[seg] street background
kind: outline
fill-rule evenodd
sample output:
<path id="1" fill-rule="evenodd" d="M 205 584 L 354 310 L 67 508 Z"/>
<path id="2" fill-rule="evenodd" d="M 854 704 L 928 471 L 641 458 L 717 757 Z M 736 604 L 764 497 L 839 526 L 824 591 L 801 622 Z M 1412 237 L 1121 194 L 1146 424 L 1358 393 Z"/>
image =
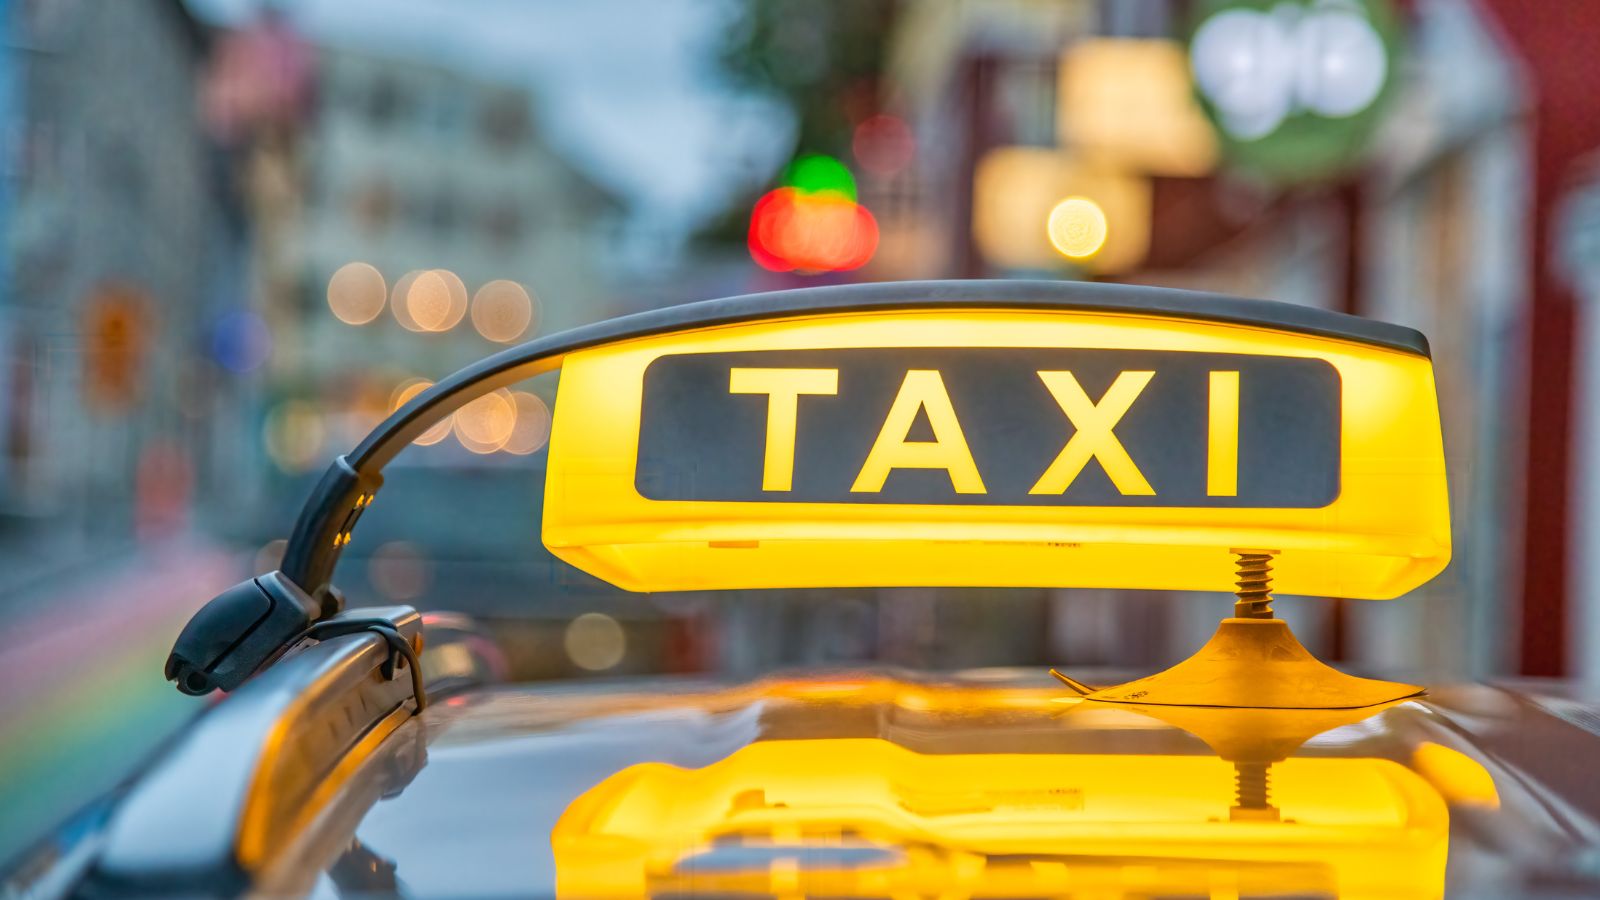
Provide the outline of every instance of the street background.
<path id="1" fill-rule="evenodd" d="M 329 461 L 427 383 L 507 345 L 596 320 L 692 300 L 805 285 L 898 279 L 1001 277 L 1104 280 L 1212 290 L 1367 315 L 1421 329 L 1433 343 L 1450 471 L 1456 561 L 1432 583 L 1395 604 L 1286 597 L 1278 607 L 1312 650 L 1351 669 L 1435 679 L 1600 675 L 1600 319 L 1591 303 L 1600 293 L 1600 4 L 1500 0 L 161 0 L 0 0 L 0 782 L 0 858 L 125 777 L 204 704 L 162 681 L 161 662 L 187 615 L 223 587 L 274 566 L 300 503 Z M 936 669 L 1001 665 L 1160 668 L 1190 653 L 1229 609 L 1229 597 L 1129 592 L 912 589 L 627 596 L 552 560 L 537 536 L 554 379 L 539 379 L 466 409 L 395 462 L 337 577 L 352 603 L 401 603 L 470 613 L 495 635 L 512 677 L 541 680 L 710 671 L 743 677 L 774 668 L 865 661 Z"/>

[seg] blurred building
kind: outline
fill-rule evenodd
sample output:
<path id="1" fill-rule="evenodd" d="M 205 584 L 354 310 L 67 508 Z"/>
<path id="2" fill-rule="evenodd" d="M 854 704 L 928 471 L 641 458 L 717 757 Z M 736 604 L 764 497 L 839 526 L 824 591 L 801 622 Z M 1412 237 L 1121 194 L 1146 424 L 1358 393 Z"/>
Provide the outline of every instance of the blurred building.
<path id="1" fill-rule="evenodd" d="M 320 434 L 325 444 L 276 462 L 290 470 L 324 465 L 330 454 L 348 449 L 383 412 L 396 386 L 411 376 L 434 379 L 512 343 L 608 316 L 607 257 L 620 216 L 619 201 L 584 177 L 543 141 L 536 124 L 533 98 L 526 89 L 470 76 L 438 65 L 326 47 L 315 50 L 315 103 L 298 137 L 291 170 L 298 188 L 283 250 L 258 277 L 262 285 L 287 284 L 290 290 L 272 295 L 270 316 L 278 347 L 271 364 L 273 402 L 311 402 L 331 427 Z M 469 309 L 485 284 L 510 281 L 527 293 L 531 315 L 526 325 L 493 330 Z M 450 285 L 452 309 L 433 321 L 417 321 L 407 303 L 423 301 L 411 289 L 419 272 L 438 271 Z M 365 265 L 375 299 L 341 297 L 329 286 L 337 272 L 353 263 Z M 339 308 L 344 300 L 363 307 L 353 312 Z"/>
<path id="2" fill-rule="evenodd" d="M 560 330 L 604 316 L 606 254 L 620 213 L 618 200 L 579 173 L 543 140 L 536 124 L 533 98 L 526 88 L 474 78 L 457 71 L 414 61 L 376 57 L 327 48 L 319 52 L 317 113 L 311 125 L 305 163 L 304 264 L 318 295 L 337 266 L 356 259 L 374 264 L 391 283 L 409 270 L 446 267 L 461 277 L 470 291 L 493 278 L 517 280 L 542 301 L 538 331 Z"/>
<path id="3" fill-rule="evenodd" d="M 1271 20 L 1245 0 L 1048 3 L 907 2 L 893 35 L 886 91 L 917 137 L 916 164 L 891 179 L 863 179 L 862 195 L 879 216 L 883 242 L 870 270 L 878 277 L 1085 277 L 1222 291 L 1373 316 L 1421 328 L 1433 342 L 1452 483 L 1457 559 L 1442 577 L 1399 604 L 1291 600 L 1283 609 L 1321 653 L 1377 668 L 1553 674 L 1564 671 L 1581 601 L 1568 584 L 1600 583 L 1591 536 L 1573 544 L 1577 569 L 1567 564 L 1570 529 L 1600 514 L 1568 509 L 1570 486 L 1593 462 L 1569 441 L 1572 381 L 1572 300 L 1551 272 L 1553 212 L 1592 127 L 1592 82 L 1573 72 L 1571 59 L 1586 56 L 1549 7 L 1445 0 L 1283 5 Z M 1114 634 L 1153 634 L 1154 644 L 1121 647 L 1120 661 L 1166 660 L 1198 642 L 1216 617 L 1216 601 L 1155 604 L 1073 595 L 1057 605 L 1057 647 L 1088 662 L 1103 661 Z M 1104 217 L 1104 243 L 1077 257 L 1055 240 L 1047 224 L 1056 204 L 1073 195 L 1089 199 Z M 1238 43 L 1229 63 L 1258 66 L 1230 79 L 1210 68 L 1243 23 L 1256 38 L 1282 41 L 1285 55 Z M 1349 53 L 1339 66 L 1309 70 L 1310 53 Z M 1273 68 L 1275 60 L 1296 60 L 1295 73 Z"/>
<path id="4" fill-rule="evenodd" d="M 875 277 L 903 279 L 1000 275 L 978 257 L 974 235 L 974 181 L 980 159 L 989 151 L 1005 144 L 1046 148 L 1055 145 L 1054 82 L 1059 52 L 1100 27 L 1099 8 L 1093 0 L 1003 0 L 994 3 L 983 0 L 916 0 L 904 3 L 894 32 L 887 37 L 889 109 L 906 120 L 914 140 L 913 163 L 886 178 L 865 174 L 860 187 L 864 202 L 879 216 L 881 234 L 879 250 L 869 269 Z M 1032 274 L 1067 275 L 1068 269 L 1046 256 Z"/>
<path id="5" fill-rule="evenodd" d="M 18 161 L 21 154 L 20 138 L 22 121 L 17 100 L 18 72 L 14 20 L 20 18 L 7 3 L 0 6 L 0 136 L 0 181 L 0 234 L 9 236 Z M 8 236 L 5 243 L 0 243 L 0 311 L 0 341 L 9 341 L 11 330 L 12 278 Z M 10 446 L 12 383 L 16 367 L 0 356 L 0 449 Z"/>
<path id="6" fill-rule="evenodd" d="M 252 431 L 257 469 L 273 473 L 259 503 L 256 529 L 239 534 L 264 543 L 284 536 L 313 478 L 421 385 L 515 344 L 615 314 L 613 264 L 623 212 L 620 200 L 588 179 L 544 139 L 531 90 L 434 63 L 328 46 L 307 46 L 309 99 L 289 129 L 257 128 L 251 147 L 238 153 L 250 179 L 257 243 L 252 281 L 273 336 L 274 352 L 264 371 L 260 425 Z M 619 601 L 590 578 L 574 586 L 538 542 L 544 435 L 548 433 L 551 385 L 518 385 L 514 439 L 476 440 L 460 415 L 424 437 L 387 468 L 385 494 L 346 555 L 340 583 L 356 602 L 414 602 L 504 620 L 508 643 L 537 648 L 511 654 L 519 675 L 548 677 L 563 667 L 562 631 L 579 612 L 627 607 L 628 666 L 645 665 L 661 618 Z M 256 45 L 294 59 L 280 22 L 257 25 Z M 530 444 L 517 445 L 531 416 L 542 416 Z M 246 97 L 223 87 L 218 96 Z"/>
<path id="7" fill-rule="evenodd" d="M 196 493 L 225 502 L 237 483 L 223 437 L 243 429 L 237 336 L 250 333 L 249 322 L 231 317 L 243 308 L 240 220 L 199 123 L 195 89 L 208 38 L 178 0 L 138 0 L 101 4 L 43 1 L 10 5 L 8 67 L 16 80 L 15 159 L 7 158 L 13 201 L 5 250 L 13 276 L 0 302 L 5 424 L 0 464 L 0 505 L 9 516 L 48 517 L 38 536 L 80 530 L 120 537 L 134 530 L 162 532 L 181 526 Z"/>

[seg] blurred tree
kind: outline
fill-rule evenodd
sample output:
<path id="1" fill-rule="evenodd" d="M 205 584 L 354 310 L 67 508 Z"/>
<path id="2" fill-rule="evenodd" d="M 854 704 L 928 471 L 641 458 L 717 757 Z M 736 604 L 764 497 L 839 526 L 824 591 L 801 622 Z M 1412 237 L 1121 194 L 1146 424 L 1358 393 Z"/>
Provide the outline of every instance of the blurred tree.
<path id="1" fill-rule="evenodd" d="M 716 51 L 720 69 L 737 87 L 774 96 L 792 109 L 796 119 L 796 144 L 790 153 L 825 153 L 848 161 L 854 127 L 879 111 L 881 80 L 889 38 L 901 0 L 740 0 Z M 716 240 L 743 240 L 753 197 L 743 198 L 709 229 L 707 237 Z"/>
<path id="2" fill-rule="evenodd" d="M 744 0 L 724 35 L 719 57 L 724 72 L 738 85 L 776 95 L 790 105 L 797 117 L 797 150 L 842 156 L 848 149 L 854 126 L 877 111 L 879 86 L 888 38 L 898 5 L 897 0 Z"/>

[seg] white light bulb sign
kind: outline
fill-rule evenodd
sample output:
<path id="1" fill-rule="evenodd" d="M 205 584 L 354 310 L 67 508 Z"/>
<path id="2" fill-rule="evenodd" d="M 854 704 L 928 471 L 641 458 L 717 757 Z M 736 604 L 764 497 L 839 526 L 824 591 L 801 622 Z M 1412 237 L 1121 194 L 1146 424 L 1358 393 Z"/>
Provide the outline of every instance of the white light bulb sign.
<path id="1" fill-rule="evenodd" d="M 1190 62 L 1199 94 L 1234 162 L 1280 180 L 1307 180 L 1326 176 L 1350 160 L 1372 129 L 1374 113 L 1391 82 L 1395 41 L 1394 16 L 1381 0 L 1317 0 L 1235 0 L 1204 5 L 1189 43 Z"/>

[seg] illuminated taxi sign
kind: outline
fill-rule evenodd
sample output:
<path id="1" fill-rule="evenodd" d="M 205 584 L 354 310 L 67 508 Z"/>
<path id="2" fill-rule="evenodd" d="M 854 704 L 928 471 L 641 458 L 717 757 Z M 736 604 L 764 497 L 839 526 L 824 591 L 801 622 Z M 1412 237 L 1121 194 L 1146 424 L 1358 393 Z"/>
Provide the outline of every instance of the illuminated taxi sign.
<path id="1" fill-rule="evenodd" d="M 635 487 L 650 500 L 1059 506 L 1324 507 L 1339 496 L 1339 377 L 1323 360 L 1231 354 L 1045 348 L 869 349 L 664 355 L 645 370 Z"/>
<path id="2" fill-rule="evenodd" d="M 916 585 L 1034 586 L 1230 590 L 1234 548 L 1275 550 L 1276 588 L 1285 593 L 1390 598 L 1429 579 L 1448 562 L 1450 547 L 1443 458 L 1431 363 L 1422 349 L 1340 336 L 1134 311 L 941 308 L 806 315 L 645 337 L 573 352 L 565 358 L 552 434 L 543 537 L 552 553 L 600 577 L 633 590 Z"/>

